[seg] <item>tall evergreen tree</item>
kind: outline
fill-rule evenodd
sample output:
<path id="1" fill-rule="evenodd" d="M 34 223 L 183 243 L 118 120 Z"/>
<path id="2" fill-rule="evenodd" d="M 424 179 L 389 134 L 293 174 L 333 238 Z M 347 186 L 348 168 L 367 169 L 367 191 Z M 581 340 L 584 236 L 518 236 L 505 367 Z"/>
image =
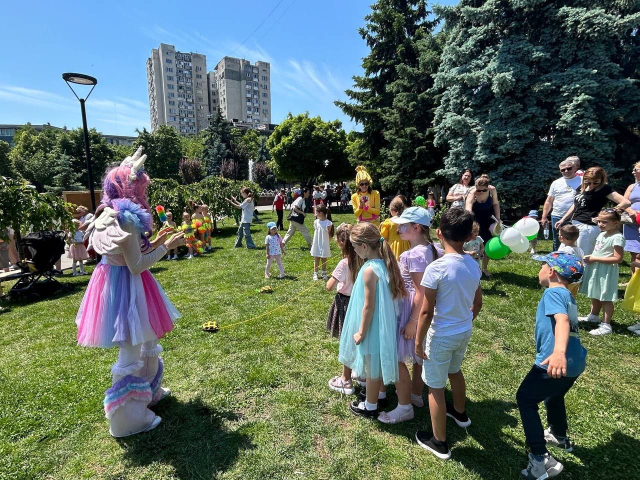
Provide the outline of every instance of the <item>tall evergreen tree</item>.
<path id="1" fill-rule="evenodd" d="M 229 147 L 232 136 L 232 124 L 223 117 L 220 109 L 218 108 L 209 125 L 201 134 L 203 139 L 204 149 L 202 157 L 205 168 L 205 171 L 208 176 L 213 175 L 220 175 L 223 162 L 230 157 Z"/>
<path id="2" fill-rule="evenodd" d="M 586 166 L 600 165 L 611 173 L 615 172 L 616 138 L 623 133 L 637 132 L 640 92 L 638 82 L 638 33 L 640 2 L 623 0 L 566 0 L 561 2 L 548 0 L 461 0 L 458 6 L 435 9 L 446 20 L 445 29 L 448 39 L 434 86 L 443 96 L 435 118 L 436 145 L 449 149 L 442 172 L 453 180 L 465 166 L 477 173 L 488 173 L 502 196 L 516 204 L 522 204 L 523 199 L 533 205 L 544 198 L 549 181 L 557 175 L 557 164 L 568 155 L 578 155 Z"/>
<path id="3" fill-rule="evenodd" d="M 394 101 L 397 94 L 406 91 L 406 85 L 397 82 L 405 82 L 416 75 L 414 69 L 419 68 L 417 40 L 432 30 L 433 25 L 427 21 L 427 9 L 425 0 L 379 0 L 371 6 L 372 12 L 365 17 L 366 25 L 359 29 L 359 33 L 372 51 L 363 60 L 364 76 L 353 76 L 354 88 L 346 91 L 352 102 L 335 102 L 351 119 L 362 125 L 363 131 L 360 135 L 361 141 L 351 143 L 350 157 L 369 159 L 365 163 L 373 177 L 383 178 L 388 187 L 397 187 L 399 178 L 391 174 L 392 168 L 383 168 L 390 155 L 396 161 L 399 157 L 406 161 L 406 156 L 399 153 L 403 148 L 398 145 L 390 145 L 389 140 L 394 134 L 387 134 L 387 121 L 392 120 L 396 132 L 403 130 L 401 121 L 394 119 Z M 413 133 L 402 131 L 404 139 Z M 406 110 L 410 105 L 402 105 Z M 355 153 L 354 148 L 361 151 Z"/>

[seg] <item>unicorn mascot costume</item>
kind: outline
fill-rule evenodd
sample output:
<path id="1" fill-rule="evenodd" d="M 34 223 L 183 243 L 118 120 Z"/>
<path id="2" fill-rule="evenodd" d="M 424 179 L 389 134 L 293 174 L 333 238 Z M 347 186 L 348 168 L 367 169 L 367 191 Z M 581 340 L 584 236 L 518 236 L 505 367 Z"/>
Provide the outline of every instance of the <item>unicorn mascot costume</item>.
<path id="1" fill-rule="evenodd" d="M 150 408 L 170 393 L 162 387 L 163 363 L 159 355 L 162 349 L 157 340 L 173 329 L 174 323 L 180 316 L 148 269 L 167 254 L 168 250 L 177 246 L 183 234 L 179 233 L 154 249 L 148 240 L 153 226 L 146 193 L 150 180 L 144 169 L 145 156 L 140 147 L 132 157 L 127 157 L 120 165 L 107 170 L 104 181 L 102 201 L 96 212 L 95 219 L 87 230 L 90 247 L 103 258 L 94 270 L 76 318 L 78 344 L 87 347 L 119 347 L 119 358 L 112 368 L 112 386 L 105 392 L 104 405 L 105 413 L 110 422 L 110 434 L 115 437 L 124 437 L 153 429 L 162 421 Z M 166 233 L 160 232 L 154 244 L 164 241 Z"/>

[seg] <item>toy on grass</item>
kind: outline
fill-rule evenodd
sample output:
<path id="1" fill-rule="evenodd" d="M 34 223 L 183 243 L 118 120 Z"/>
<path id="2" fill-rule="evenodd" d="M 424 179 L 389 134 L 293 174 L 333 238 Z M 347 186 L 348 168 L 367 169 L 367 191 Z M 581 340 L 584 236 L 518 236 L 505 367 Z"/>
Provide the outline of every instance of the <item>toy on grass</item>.
<path id="1" fill-rule="evenodd" d="M 273 291 L 272 287 L 268 286 L 262 286 L 264 287 L 260 288 L 259 293 L 273 293 Z"/>
<path id="2" fill-rule="evenodd" d="M 164 224 L 167 220 L 167 218 L 164 207 L 161 205 L 159 205 L 155 207 L 156 212 L 160 221 L 160 222 Z"/>
<path id="3" fill-rule="evenodd" d="M 209 321 L 202 324 L 202 330 L 206 332 L 214 333 L 218 331 L 219 331 L 219 327 L 216 321 Z"/>
<path id="4" fill-rule="evenodd" d="M 417 196 L 414 201 L 415 205 L 422 207 L 424 207 L 426 203 L 426 201 L 424 197 L 422 196 Z"/>

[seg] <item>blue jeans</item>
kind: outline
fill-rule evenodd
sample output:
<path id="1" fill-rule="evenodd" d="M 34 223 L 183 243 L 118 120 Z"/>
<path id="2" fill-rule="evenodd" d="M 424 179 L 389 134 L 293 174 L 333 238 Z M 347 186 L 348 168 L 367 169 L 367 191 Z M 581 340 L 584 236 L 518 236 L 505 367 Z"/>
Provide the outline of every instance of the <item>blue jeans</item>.
<path id="1" fill-rule="evenodd" d="M 553 434 L 560 437 L 566 437 L 568 428 L 566 410 L 564 398 L 566 394 L 573 385 L 578 377 L 569 377 L 553 378 L 548 375 L 545 369 L 534 365 L 530 371 L 523 380 L 516 394 L 516 398 L 522 421 L 526 442 L 534 455 L 543 455 L 547 452 L 544 431 L 538 410 L 538 404 L 544 401 L 547 413 L 547 422 Z"/>
<path id="2" fill-rule="evenodd" d="M 558 251 L 558 250 L 560 246 L 559 233 L 558 229 L 555 228 L 555 224 L 559 221 L 560 221 L 562 217 L 552 216 L 551 217 L 552 236 L 553 238 L 553 251 Z"/>
<path id="3" fill-rule="evenodd" d="M 236 241 L 234 247 L 242 247 L 242 242 L 243 236 L 246 237 L 247 248 L 253 249 L 256 248 L 251 235 L 250 229 L 251 223 L 241 223 L 238 228 Z"/>

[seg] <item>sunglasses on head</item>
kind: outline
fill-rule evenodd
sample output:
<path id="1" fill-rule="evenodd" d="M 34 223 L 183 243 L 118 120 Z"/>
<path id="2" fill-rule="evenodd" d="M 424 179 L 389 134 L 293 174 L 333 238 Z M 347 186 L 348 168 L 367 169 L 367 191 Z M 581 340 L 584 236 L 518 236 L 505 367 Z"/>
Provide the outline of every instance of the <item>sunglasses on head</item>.
<path id="1" fill-rule="evenodd" d="M 573 167 L 567 167 L 565 168 L 560 168 L 560 171 L 563 172 L 569 171 L 573 170 Z"/>
<path id="2" fill-rule="evenodd" d="M 359 186 L 368 186 L 369 184 L 369 182 L 361 182 L 360 181 Z"/>

